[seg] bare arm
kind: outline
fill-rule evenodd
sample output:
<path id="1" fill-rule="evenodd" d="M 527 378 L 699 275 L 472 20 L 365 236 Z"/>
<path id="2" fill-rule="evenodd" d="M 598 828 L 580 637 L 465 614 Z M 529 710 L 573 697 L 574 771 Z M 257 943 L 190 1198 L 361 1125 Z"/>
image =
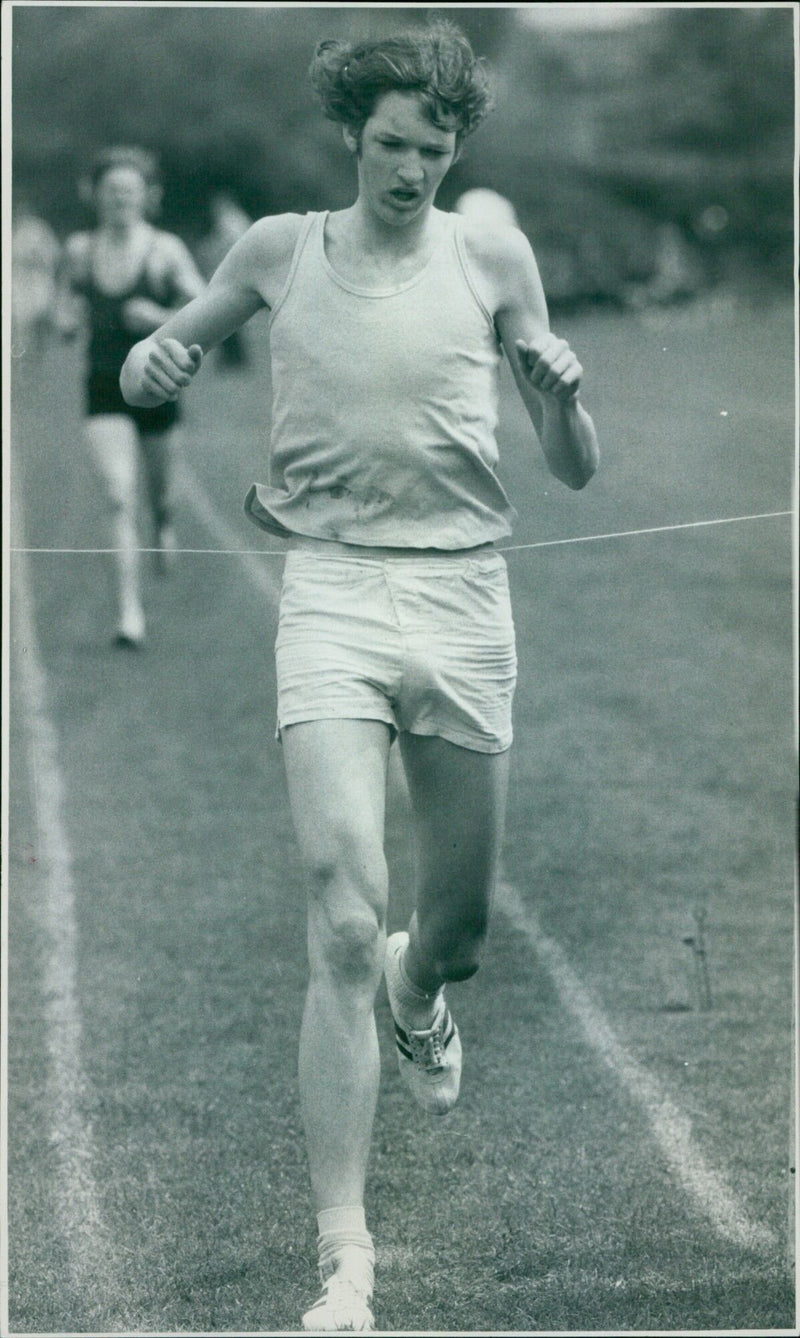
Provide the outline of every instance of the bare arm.
<path id="1" fill-rule="evenodd" d="M 595 472 L 599 462 L 599 449 L 593 421 L 579 400 L 583 369 L 566 341 L 557 337 L 550 329 L 546 301 L 534 255 L 528 241 L 518 229 L 506 229 L 477 239 L 478 265 L 492 296 L 495 322 L 521 396 L 539 438 L 550 472 L 572 489 L 584 488 Z"/>
<path id="2" fill-rule="evenodd" d="M 288 269 L 300 221 L 298 216 L 286 215 L 262 220 L 253 226 L 228 253 L 204 291 L 168 319 L 147 338 L 136 344 L 123 365 L 120 381 L 123 397 L 130 404 L 149 408 L 176 398 L 197 372 L 204 354 L 239 328 L 259 310 L 274 304 Z"/>

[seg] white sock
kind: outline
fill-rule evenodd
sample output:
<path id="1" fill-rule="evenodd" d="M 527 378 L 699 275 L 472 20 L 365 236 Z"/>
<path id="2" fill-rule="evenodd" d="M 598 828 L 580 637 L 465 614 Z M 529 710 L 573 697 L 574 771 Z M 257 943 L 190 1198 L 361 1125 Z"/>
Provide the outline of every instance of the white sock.
<path id="1" fill-rule="evenodd" d="M 444 986 L 431 993 L 425 992 L 410 981 L 404 967 L 404 952 L 397 955 L 398 972 L 394 985 L 394 995 L 403 1020 L 411 1030 L 425 1030 L 432 1024 Z"/>
<path id="2" fill-rule="evenodd" d="M 372 1238 L 366 1227 L 364 1208 L 360 1204 L 323 1210 L 317 1214 L 319 1234 L 317 1239 L 320 1275 L 323 1283 L 335 1272 L 349 1276 L 364 1295 L 371 1298 L 373 1289 L 375 1253 Z"/>

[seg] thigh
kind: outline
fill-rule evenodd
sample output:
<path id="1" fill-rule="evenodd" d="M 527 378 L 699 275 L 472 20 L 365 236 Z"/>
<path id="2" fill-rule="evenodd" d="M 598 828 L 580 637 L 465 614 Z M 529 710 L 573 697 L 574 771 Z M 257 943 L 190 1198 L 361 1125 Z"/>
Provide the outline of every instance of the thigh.
<path id="1" fill-rule="evenodd" d="M 395 579 L 395 600 L 405 620 L 408 654 L 402 689 L 396 708 L 400 730 L 419 735 L 436 736 L 469 751 L 505 752 L 512 742 L 512 708 L 517 668 L 514 627 L 505 561 L 500 553 L 492 551 L 468 559 L 460 558 L 422 564 L 421 570 L 410 560 Z"/>
<path id="2" fill-rule="evenodd" d="M 284 728 L 281 735 L 292 816 L 302 859 L 307 870 L 313 874 L 316 887 L 338 901 L 367 899 L 382 918 L 385 911 L 385 864 L 383 851 L 386 777 L 391 734 L 388 726 L 376 720 L 332 719 L 293 724 Z"/>
<path id="3" fill-rule="evenodd" d="M 121 414 L 97 414 L 86 419 L 86 436 L 92 456 L 113 500 L 119 502 L 128 501 L 136 489 L 137 467 L 138 433 L 131 419 Z"/>
<path id="4" fill-rule="evenodd" d="M 380 562 L 330 558 L 298 551 L 289 551 L 284 568 L 275 648 L 278 695 L 278 729 L 301 723 L 340 721 L 344 724 L 373 721 L 397 728 L 393 704 L 402 675 L 402 640 Z"/>
<path id="5" fill-rule="evenodd" d="M 508 783 L 510 750 L 498 753 L 484 753 L 458 746 L 442 738 L 400 734 L 400 743 L 412 809 L 418 866 L 417 909 L 420 916 L 473 921 L 483 919 L 488 912 L 501 852 Z"/>

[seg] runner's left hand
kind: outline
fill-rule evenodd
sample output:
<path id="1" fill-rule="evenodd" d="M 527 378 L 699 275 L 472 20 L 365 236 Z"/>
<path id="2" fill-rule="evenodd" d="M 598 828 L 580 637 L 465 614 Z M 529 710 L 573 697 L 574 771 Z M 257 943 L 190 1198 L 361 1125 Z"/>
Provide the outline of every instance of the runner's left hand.
<path id="1" fill-rule="evenodd" d="M 516 346 L 527 380 L 544 397 L 551 397 L 563 404 L 574 401 L 578 395 L 584 370 L 567 342 L 549 331 L 528 342 L 521 339 L 516 340 Z"/>

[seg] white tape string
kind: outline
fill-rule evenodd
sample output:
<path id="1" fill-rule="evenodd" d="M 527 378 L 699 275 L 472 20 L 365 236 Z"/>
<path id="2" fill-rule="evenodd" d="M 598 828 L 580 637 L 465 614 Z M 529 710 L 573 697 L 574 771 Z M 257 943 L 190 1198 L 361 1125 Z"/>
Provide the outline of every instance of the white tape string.
<path id="1" fill-rule="evenodd" d="M 512 552 L 646 535 L 761 520 L 788 517 L 794 514 L 789 510 L 719 518 L 660 526 L 534 542 L 525 544 L 498 546 L 498 552 Z M 284 557 L 288 550 L 252 550 L 219 547 L 215 548 L 181 548 L 171 551 L 184 555 L 218 555 Z M 104 547 L 79 548 L 21 547 L 12 547 L 8 550 L 12 553 L 65 554 L 85 555 L 110 554 L 120 551 L 116 548 Z M 139 548 L 139 554 L 148 554 L 161 552 L 159 548 Z"/>

